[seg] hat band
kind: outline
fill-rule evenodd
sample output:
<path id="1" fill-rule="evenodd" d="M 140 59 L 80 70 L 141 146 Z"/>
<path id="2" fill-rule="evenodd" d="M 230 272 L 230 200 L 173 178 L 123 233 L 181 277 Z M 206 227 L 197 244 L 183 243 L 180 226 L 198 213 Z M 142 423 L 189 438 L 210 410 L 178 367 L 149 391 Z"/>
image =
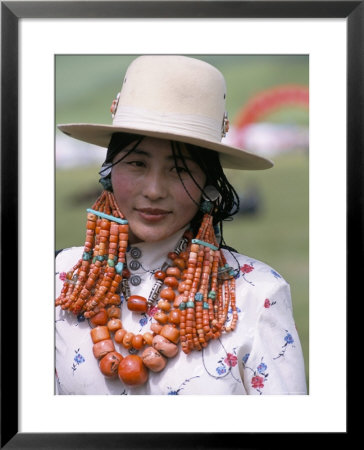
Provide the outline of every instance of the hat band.
<path id="1" fill-rule="evenodd" d="M 221 123 L 209 117 L 199 115 L 179 114 L 172 114 L 160 113 L 149 110 L 143 110 L 138 108 L 119 106 L 113 121 L 113 126 L 137 129 L 170 133 L 193 137 L 210 141 L 221 142 Z"/>

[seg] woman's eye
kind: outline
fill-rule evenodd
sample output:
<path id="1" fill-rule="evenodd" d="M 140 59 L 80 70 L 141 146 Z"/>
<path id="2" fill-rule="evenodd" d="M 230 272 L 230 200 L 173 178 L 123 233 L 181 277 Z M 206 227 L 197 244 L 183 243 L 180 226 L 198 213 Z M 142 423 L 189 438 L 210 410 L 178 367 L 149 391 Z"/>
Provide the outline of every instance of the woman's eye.
<path id="1" fill-rule="evenodd" d="M 178 166 L 176 166 L 172 168 L 172 171 L 176 171 L 174 172 L 181 174 L 186 173 L 188 172 L 186 168 L 184 167 Z"/>
<path id="2" fill-rule="evenodd" d="M 145 166 L 144 162 L 140 161 L 136 161 L 138 160 L 134 161 L 129 161 L 125 163 L 134 167 L 143 167 Z"/>

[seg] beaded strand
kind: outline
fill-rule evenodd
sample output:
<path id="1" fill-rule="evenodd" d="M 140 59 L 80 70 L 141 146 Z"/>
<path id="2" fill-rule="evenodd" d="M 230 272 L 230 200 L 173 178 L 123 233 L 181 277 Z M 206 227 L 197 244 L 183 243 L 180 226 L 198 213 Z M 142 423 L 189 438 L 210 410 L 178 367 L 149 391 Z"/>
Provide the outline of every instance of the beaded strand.
<path id="1" fill-rule="evenodd" d="M 187 354 L 194 350 L 200 351 L 207 346 L 210 340 L 219 338 L 223 332 L 234 331 L 237 321 L 234 275 L 217 243 L 213 227 L 213 218 L 209 211 L 205 213 L 196 237 L 187 230 L 173 252 L 168 253 L 167 258 L 161 269 L 154 273 L 155 283 L 147 299 L 137 295 L 131 295 L 128 280 L 130 274 L 126 267 L 129 224 L 119 209 L 111 192 L 104 190 L 87 214 L 86 235 L 82 258 L 77 263 L 67 274 L 62 290 L 55 304 L 90 322 L 94 356 L 98 361 L 101 372 L 107 377 L 118 376 L 121 381 L 130 386 L 144 384 L 148 378 L 148 371 L 158 372 L 164 369 L 168 359 L 177 355 L 179 342 L 183 352 Z M 120 291 L 124 294 L 129 310 L 136 313 L 146 312 L 153 307 L 157 307 L 150 330 L 142 334 L 135 334 L 124 329 L 121 322 Z M 129 355 L 124 357 L 116 349 L 113 341 L 128 351 Z M 233 311 L 230 325 L 226 326 L 229 308 Z"/>

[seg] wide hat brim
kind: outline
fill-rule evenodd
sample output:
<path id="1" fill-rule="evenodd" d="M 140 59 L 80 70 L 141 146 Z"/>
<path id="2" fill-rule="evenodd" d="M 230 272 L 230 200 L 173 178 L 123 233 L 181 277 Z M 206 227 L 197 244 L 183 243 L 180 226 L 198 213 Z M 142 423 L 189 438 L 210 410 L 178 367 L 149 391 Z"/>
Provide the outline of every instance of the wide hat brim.
<path id="1" fill-rule="evenodd" d="M 270 160 L 242 149 L 214 141 L 207 140 L 189 136 L 178 133 L 174 133 L 152 129 L 147 129 L 120 127 L 112 125 L 77 123 L 71 124 L 61 124 L 57 126 L 62 132 L 71 137 L 94 145 L 107 148 L 114 133 L 128 133 L 176 141 L 194 145 L 219 152 L 222 166 L 227 169 L 248 170 L 264 170 L 273 167 L 274 163 Z"/>

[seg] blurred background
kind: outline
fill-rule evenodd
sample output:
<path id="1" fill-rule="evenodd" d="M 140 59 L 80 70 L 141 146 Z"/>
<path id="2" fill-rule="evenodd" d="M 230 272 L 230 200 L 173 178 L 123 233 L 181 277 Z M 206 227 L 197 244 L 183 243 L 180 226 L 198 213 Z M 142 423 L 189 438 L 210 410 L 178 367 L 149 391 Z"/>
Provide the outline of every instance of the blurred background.
<path id="1" fill-rule="evenodd" d="M 227 85 L 227 109 L 231 127 L 224 142 L 261 154 L 273 160 L 275 164 L 274 168 L 266 171 L 242 171 L 226 170 L 227 177 L 237 190 L 241 201 L 240 211 L 231 222 L 226 222 L 224 226 L 225 242 L 241 253 L 265 262 L 286 279 L 291 287 L 294 314 L 304 353 L 307 382 L 309 386 L 309 205 L 309 115 L 308 105 L 309 59 L 307 55 L 189 55 L 210 62 L 224 74 Z M 55 123 L 90 123 L 111 124 L 110 106 L 120 89 L 124 74 L 128 65 L 137 55 L 57 55 L 55 59 Z M 90 207 L 101 191 L 98 172 L 106 153 L 105 149 L 77 141 L 62 134 L 55 128 L 55 192 L 56 212 L 55 249 L 83 245 L 85 236 L 86 208 Z"/>

